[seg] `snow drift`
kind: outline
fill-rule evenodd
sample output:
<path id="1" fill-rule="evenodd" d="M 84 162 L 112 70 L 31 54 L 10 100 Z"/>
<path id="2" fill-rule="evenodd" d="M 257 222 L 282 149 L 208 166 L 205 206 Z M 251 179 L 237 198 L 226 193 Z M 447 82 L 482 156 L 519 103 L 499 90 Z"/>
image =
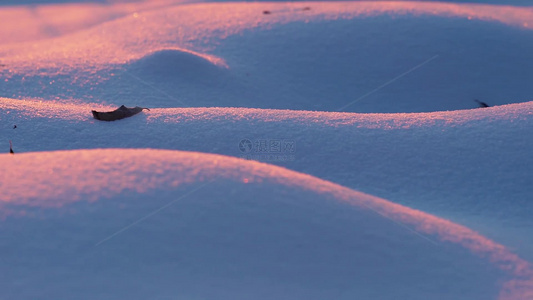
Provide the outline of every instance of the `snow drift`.
<path id="1" fill-rule="evenodd" d="M 422 112 L 476 108 L 476 97 L 492 105 L 530 101 L 533 91 L 529 81 L 533 74 L 532 34 L 533 14 L 531 8 L 506 6 L 417 2 L 343 2 L 333 3 L 311 2 L 307 3 L 217 3 L 186 5 L 163 5 L 159 8 L 139 6 L 138 11 L 126 15 L 126 7 L 117 6 L 117 17 L 88 28 L 51 38 L 21 43 L 6 37 L 0 49 L 0 74 L 8 80 L 0 82 L 0 96 L 9 97 L 74 98 L 92 102 L 113 103 L 126 98 L 140 106 L 175 107 L 227 106 L 305 110 L 369 112 Z M 75 6 L 65 6 L 65 14 L 80 10 Z"/>
<path id="2" fill-rule="evenodd" d="M 2 212 L 11 211 L 2 222 L 4 237 L 0 246 L 8 251 L 1 256 L 2 282 L 11 288 L 2 288 L 3 296 L 21 299 L 44 298 L 63 298 L 75 294 L 81 299 L 99 297 L 142 299 L 149 296 L 163 299 L 167 297 L 234 299 L 250 298 L 261 299 L 328 298 L 351 299 L 355 297 L 389 299 L 405 298 L 472 299 L 525 299 L 533 290 L 532 272 L 529 264 L 499 245 L 466 228 L 421 212 L 339 186 L 310 176 L 265 164 L 216 155 L 162 150 L 107 149 L 0 155 L 1 166 L 12 171 L 9 175 L 2 174 L 1 183 L 10 187 L 0 194 Z"/>

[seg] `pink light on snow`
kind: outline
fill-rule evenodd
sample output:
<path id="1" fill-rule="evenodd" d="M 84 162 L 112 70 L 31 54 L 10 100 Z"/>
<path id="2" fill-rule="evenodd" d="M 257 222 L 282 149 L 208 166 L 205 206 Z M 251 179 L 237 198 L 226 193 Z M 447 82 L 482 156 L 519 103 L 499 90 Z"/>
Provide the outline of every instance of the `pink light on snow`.
<path id="1" fill-rule="evenodd" d="M 223 59 L 207 54 L 216 46 L 216 39 L 223 39 L 250 29 L 296 22 L 360 18 L 385 14 L 418 16 L 425 15 L 497 22 L 530 30 L 533 23 L 533 8 L 471 4 L 453 4 L 433 2 L 343 2 L 281 3 L 216 3 L 185 5 L 169 5 L 166 1 L 100 5 L 77 4 L 27 7 L 0 7 L 0 19 L 3 23 L 0 30 L 0 57 L 10 72 L 30 74 L 35 72 L 64 73 L 74 70 L 90 72 L 136 61 L 154 52 L 169 49 L 175 49 L 201 57 L 219 66 L 225 66 Z M 267 9 L 273 14 L 265 15 L 261 13 Z"/>
<path id="2" fill-rule="evenodd" d="M 36 207 L 61 207 L 77 201 L 105 201 L 106 198 L 130 191 L 142 193 L 152 190 L 170 190 L 185 184 L 206 182 L 220 180 L 229 180 L 242 183 L 273 184 L 308 191 L 355 206 L 362 210 L 371 210 L 386 218 L 413 228 L 417 231 L 442 241 L 459 244 L 479 256 L 486 259 L 508 274 L 510 278 L 504 285 L 499 298 L 503 300 L 520 299 L 529 299 L 533 294 L 533 272 L 530 264 L 517 256 L 504 247 L 465 227 L 420 211 L 415 210 L 308 175 L 271 165 L 218 155 L 165 150 L 137 149 L 99 149 L 95 150 L 62 151 L 20 154 L 13 155 L 5 154 L 0 155 L 0 162 L 3 168 L 11 172 L 0 172 L 0 207 L 6 204 Z"/>

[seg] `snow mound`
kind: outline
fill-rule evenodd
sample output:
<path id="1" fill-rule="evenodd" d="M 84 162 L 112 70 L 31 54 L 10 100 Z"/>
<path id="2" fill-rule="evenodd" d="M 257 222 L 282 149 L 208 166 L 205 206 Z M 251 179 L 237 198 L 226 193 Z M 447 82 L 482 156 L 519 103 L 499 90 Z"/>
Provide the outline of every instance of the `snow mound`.
<path id="1" fill-rule="evenodd" d="M 107 82 L 106 86 L 123 86 L 120 92 L 121 97 L 127 97 L 141 104 L 183 106 L 188 106 L 198 100 L 193 96 L 183 91 L 196 91 L 195 95 L 207 91 L 215 89 L 219 90 L 224 88 L 229 76 L 228 67 L 223 59 L 213 56 L 183 49 L 164 49 L 153 52 L 126 66 L 125 71 L 118 77 L 118 81 Z M 148 90 L 152 92 L 142 96 L 144 100 L 138 101 L 140 90 Z M 161 82 L 167 83 L 165 87 L 161 86 Z M 216 99 L 216 94 L 211 96 Z"/>
<path id="2" fill-rule="evenodd" d="M 476 108 L 475 98 L 492 105 L 530 101 L 533 90 L 528 80 L 533 74 L 532 36 L 533 12 L 530 8 L 487 5 L 407 2 L 389 3 L 380 2 L 312 3 L 220 3 L 181 5 L 143 10 L 95 26 L 89 29 L 31 43 L 8 43 L 0 48 L 1 67 L 0 74 L 8 80 L 0 82 L 0 96 L 13 97 L 71 98 L 102 102 L 115 102 L 126 97 L 138 105 L 163 107 L 190 106 L 195 107 L 214 106 L 361 112 L 424 112 Z M 203 58 L 219 66 L 229 67 L 218 69 L 199 58 Z M 188 69 L 187 76 L 178 70 Z"/>
<path id="3" fill-rule="evenodd" d="M 84 299 L 106 297 L 135 299 L 177 297 L 184 298 L 253 299 L 344 299 L 365 298 L 394 299 L 526 299 L 533 290 L 532 273 L 528 264 L 501 246 L 462 226 L 310 176 L 265 164 L 216 155 L 162 150 L 107 149 L 32 153 L 16 155 L 0 155 L 0 164 L 13 172 L 1 174 L 2 187 L 0 201 L 3 212 L 11 212 L 2 220 L 3 236 L 0 247 L 11 250 L 3 253 L 1 262 L 2 295 L 7 298 L 31 299 L 37 296 L 47 299 L 65 298 L 75 293 Z"/>
<path id="4" fill-rule="evenodd" d="M 92 119 L 90 109 L 111 110 L 117 107 L 53 103 L 45 101 L 23 101 L 3 98 L 0 102 L 0 118 L 6 121 L 0 124 L 5 154 L 8 150 L 8 140 L 12 140 L 16 153 L 70 149 L 103 148 L 139 148 L 146 147 L 214 153 L 264 161 L 331 181 L 460 223 L 512 248 L 524 258 L 533 259 L 533 242 L 530 231 L 533 224 L 531 217 L 533 191 L 527 183 L 533 179 L 531 173 L 533 140 L 528 138 L 533 118 L 533 102 L 480 109 L 443 112 L 408 114 L 365 114 L 235 108 L 184 108 L 154 109 L 118 122 L 107 123 Z M 271 141 L 292 143 L 293 148 L 271 153 L 258 151 L 259 144 Z M 249 140 L 254 146 L 248 153 L 238 146 L 242 140 Z M 130 107 L 135 103 L 123 102 Z"/>

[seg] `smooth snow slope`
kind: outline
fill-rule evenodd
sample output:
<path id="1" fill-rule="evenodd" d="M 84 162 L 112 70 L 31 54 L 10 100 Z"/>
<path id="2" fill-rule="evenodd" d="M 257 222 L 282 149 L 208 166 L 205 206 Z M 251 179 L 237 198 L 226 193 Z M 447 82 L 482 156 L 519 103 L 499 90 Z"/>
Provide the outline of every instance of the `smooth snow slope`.
<path id="1" fill-rule="evenodd" d="M 29 299 L 94 298 L 123 299 L 204 299 L 371 299 L 526 299 L 533 291 L 533 273 L 530 265 L 499 245 L 462 226 L 306 175 L 265 164 L 216 155 L 160 150 L 109 149 L 47 152 L 0 156 L 2 167 L 12 170 L 10 174 L 2 173 L 0 182 L 11 187 L 0 195 L 1 211 L 10 213 L 2 223 L 2 293 L 5 298 Z"/>
<path id="2" fill-rule="evenodd" d="M 208 152 L 247 158 L 260 159 L 306 173 L 444 217 L 469 226 L 496 240 L 511 246 L 524 257 L 532 260 L 533 242 L 530 229 L 533 225 L 530 215 L 533 210 L 531 183 L 533 179 L 531 172 L 533 141 L 529 137 L 533 113 L 533 102 L 490 108 L 463 111 L 420 114 L 361 114 L 222 108 L 157 109 L 119 122 L 108 123 L 93 120 L 89 110 L 98 106 L 3 99 L 0 105 L 4 122 L 2 130 L 13 142 L 16 152 L 46 151 L 66 149 L 105 148 L 158 148 Z M 285 140 L 294 142 L 294 152 L 283 151 L 280 158 L 264 156 L 271 153 L 259 152 L 256 145 L 262 140 Z M 239 147 L 239 142 L 244 139 L 254 142 L 254 150 L 244 153 Z M 99 107 L 101 111 L 112 107 Z"/>
<path id="3" fill-rule="evenodd" d="M 474 99 L 478 98 L 492 105 L 530 101 L 533 90 L 529 80 L 533 75 L 532 35 L 533 9 L 527 8 L 465 4 L 427 3 L 380 3 L 365 2 L 313 3 L 226 3 L 183 5 L 140 11 L 84 30 L 54 38 L 24 43 L 9 42 L 9 36 L 0 50 L 5 81 L 0 82 L 0 95 L 7 97 L 71 98 L 94 102 L 123 104 L 124 100 L 139 105 L 155 107 L 223 106 L 333 111 L 380 112 L 417 112 L 476 108 Z M 262 14 L 267 9 L 271 14 Z"/>

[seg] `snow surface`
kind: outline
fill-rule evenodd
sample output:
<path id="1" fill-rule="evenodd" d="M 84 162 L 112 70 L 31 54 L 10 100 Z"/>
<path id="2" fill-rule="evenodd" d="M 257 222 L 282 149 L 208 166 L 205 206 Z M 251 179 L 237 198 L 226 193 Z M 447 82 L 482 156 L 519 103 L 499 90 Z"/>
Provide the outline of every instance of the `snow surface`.
<path id="1" fill-rule="evenodd" d="M 322 3 L 252 3 L 241 5 L 221 3 L 180 5 L 138 12 L 73 33 L 42 40 L 19 42 L 19 35 L 12 39 L 7 33 L 4 40 L 17 42 L 5 45 L 0 51 L 4 66 L 1 97 L 71 98 L 94 102 L 122 103 L 125 99 L 138 105 L 161 107 L 220 106 L 331 111 L 378 112 L 420 112 L 474 108 L 478 105 L 472 100 L 479 98 L 492 105 L 530 101 L 533 90 L 529 80 L 533 75 L 533 42 L 530 37 L 533 9 L 484 5 L 463 5 L 440 3 L 408 3 L 356 2 Z M 51 19 L 65 28 L 72 22 L 52 15 Z M 391 80 L 395 81 L 389 87 L 364 96 Z M 34 32 L 39 24 L 27 23 L 27 32 Z M 417 71 L 397 79 L 401 75 L 418 66 Z M 26 10 L 20 10 L 19 18 L 23 18 Z M 65 7 L 63 14 L 75 8 Z M 272 12 L 267 15 L 261 14 L 265 9 Z"/>
<path id="2" fill-rule="evenodd" d="M 432 2 L 181 3 L 177 1 L 57 3 L 46 5 L 0 5 L 0 140 L 7 152 L 0 155 L 0 225 L 2 229 L 0 295 L 5 299 L 533 299 L 533 225 L 532 126 L 533 9 L 521 6 Z M 109 111 L 122 104 L 152 108 L 138 115 L 114 123 L 93 120 L 90 110 Z M 497 106 L 479 109 L 474 98 Z M 10 139 L 16 154 L 7 154 Z"/>
<path id="3" fill-rule="evenodd" d="M 499 245 L 462 226 L 309 176 L 266 164 L 209 154 L 163 150 L 98 149 L 90 150 L 40 152 L 0 157 L 3 166 L 13 171 L 1 179 L 11 187 L 2 198 L 4 211 L 23 216 L 6 218 L 5 229 L 2 282 L 11 282 L 11 288 L 3 290 L 7 298 L 68 298 L 73 295 L 80 299 L 107 298 L 172 298 L 193 299 L 204 298 L 231 299 L 249 298 L 262 299 L 330 299 L 376 298 L 385 299 L 465 299 L 488 298 L 498 292 L 495 283 L 507 278 L 501 295 L 509 298 L 524 297 L 529 291 L 514 288 L 531 285 L 533 277 L 529 264 Z M 115 237 L 112 232 L 146 213 L 147 209 L 154 210 L 153 217 Z M 36 291 L 27 286 L 44 287 Z M 64 208 L 69 211 L 50 209 L 55 207 Z"/>

